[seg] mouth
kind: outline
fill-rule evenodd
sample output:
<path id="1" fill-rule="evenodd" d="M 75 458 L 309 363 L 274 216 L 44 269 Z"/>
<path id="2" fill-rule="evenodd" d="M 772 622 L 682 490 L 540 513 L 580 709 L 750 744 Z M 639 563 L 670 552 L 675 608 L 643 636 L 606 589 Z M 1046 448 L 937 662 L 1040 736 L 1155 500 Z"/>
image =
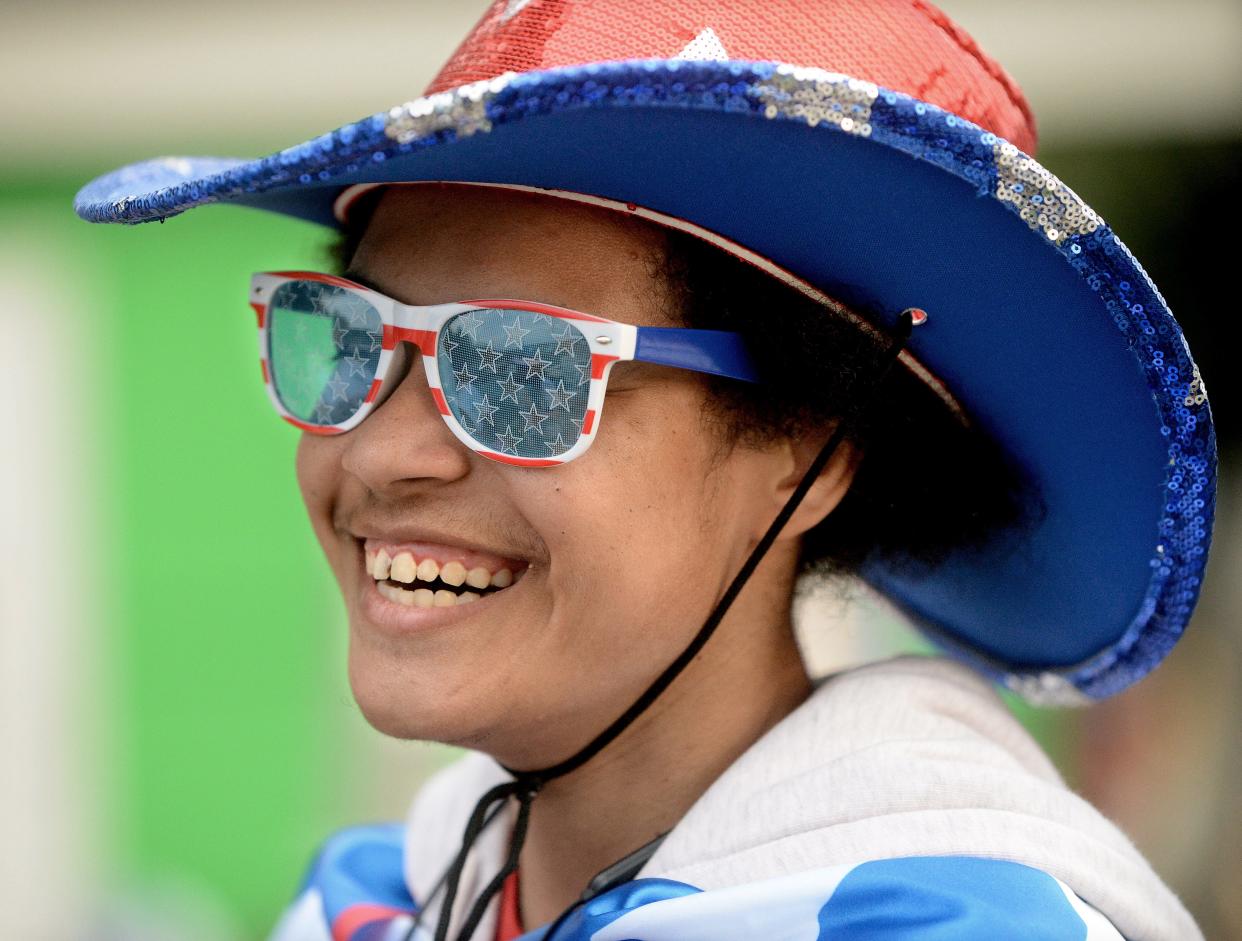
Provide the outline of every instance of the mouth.
<path id="1" fill-rule="evenodd" d="M 505 591 L 521 579 L 529 566 L 528 562 L 445 545 L 425 543 L 386 543 L 369 539 L 364 542 L 364 564 L 367 575 L 371 577 L 380 596 L 393 604 L 411 608 L 456 607 L 472 603 Z"/>

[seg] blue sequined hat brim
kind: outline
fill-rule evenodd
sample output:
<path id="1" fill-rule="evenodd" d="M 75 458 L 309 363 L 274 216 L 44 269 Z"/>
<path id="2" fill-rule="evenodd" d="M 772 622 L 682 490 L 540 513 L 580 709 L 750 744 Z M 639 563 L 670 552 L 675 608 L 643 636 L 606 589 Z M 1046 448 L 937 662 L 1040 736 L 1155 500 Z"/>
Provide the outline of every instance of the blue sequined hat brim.
<path id="1" fill-rule="evenodd" d="M 1141 266 L 1097 215 L 1052 174 L 1006 141 L 930 104 L 845 76 L 769 63 L 652 60 L 601 64 L 511 75 L 422 98 L 262 159 L 166 158 L 126 167 L 92 182 L 77 195 L 76 211 L 90 221 L 132 223 L 157 220 L 218 201 L 253 206 L 333 225 L 332 203 L 344 187 L 358 183 L 427 180 L 509 183 L 584 193 L 634 203 L 692 222 L 753 250 L 850 304 L 889 315 L 915 305 L 932 316 L 910 341 L 913 355 L 949 387 L 974 422 L 997 438 L 1038 485 L 1047 515 L 1018 548 L 956 554 L 929 574 L 872 564 L 865 576 L 949 649 L 1032 700 L 1068 702 L 1104 698 L 1153 670 L 1183 632 L 1198 596 L 1210 539 L 1215 489 L 1215 443 L 1207 397 L 1179 327 Z"/>

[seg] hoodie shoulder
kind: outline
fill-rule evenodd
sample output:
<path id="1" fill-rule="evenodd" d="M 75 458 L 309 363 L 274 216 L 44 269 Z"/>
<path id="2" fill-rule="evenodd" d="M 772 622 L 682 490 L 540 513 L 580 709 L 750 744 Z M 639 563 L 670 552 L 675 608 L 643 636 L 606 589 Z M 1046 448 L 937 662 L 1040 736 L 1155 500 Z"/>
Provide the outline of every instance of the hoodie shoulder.
<path id="1" fill-rule="evenodd" d="M 1201 937 L 1188 913 L 1117 827 L 1065 786 L 1055 768 L 988 683 L 963 666 L 944 659 L 903 657 L 839 674 L 822 683 L 809 699 L 757 742 L 700 797 L 642 872 L 711 889 L 824 868 L 916 857 L 975 857 L 1012 862 L 1050 875 L 1106 915 L 1126 936 L 1177 941 Z"/>

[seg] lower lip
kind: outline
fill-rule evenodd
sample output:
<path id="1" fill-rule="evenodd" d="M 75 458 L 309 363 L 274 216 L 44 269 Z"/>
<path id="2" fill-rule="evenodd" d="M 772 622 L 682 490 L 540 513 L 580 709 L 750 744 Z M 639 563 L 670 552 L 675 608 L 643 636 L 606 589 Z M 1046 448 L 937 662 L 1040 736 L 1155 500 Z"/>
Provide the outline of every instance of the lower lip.
<path id="1" fill-rule="evenodd" d="M 362 569 L 361 574 L 361 613 L 371 623 L 383 629 L 397 633 L 411 633 L 452 626 L 478 614 L 487 612 L 496 602 L 496 596 L 511 593 L 517 585 L 481 597 L 473 602 L 441 607 L 432 606 L 426 607 L 408 606 L 387 599 L 379 593 L 376 581 Z"/>

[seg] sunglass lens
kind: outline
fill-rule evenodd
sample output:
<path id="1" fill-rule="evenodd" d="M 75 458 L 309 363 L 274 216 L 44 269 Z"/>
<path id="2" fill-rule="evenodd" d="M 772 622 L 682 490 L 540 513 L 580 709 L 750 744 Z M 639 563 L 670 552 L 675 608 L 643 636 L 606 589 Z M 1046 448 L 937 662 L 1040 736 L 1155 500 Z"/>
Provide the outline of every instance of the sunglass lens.
<path id="1" fill-rule="evenodd" d="M 268 307 L 268 359 L 272 385 L 285 409 L 298 421 L 326 427 L 347 421 L 363 405 L 377 371 L 383 337 L 380 314 L 364 298 L 344 288 L 309 280 L 282 283 L 273 294 Z"/>
<path id="2" fill-rule="evenodd" d="M 443 328 L 436 357 L 446 402 L 454 417 L 483 448 L 494 452 L 532 460 L 556 458 L 568 451 L 580 438 L 586 413 L 591 374 L 591 354 L 586 338 L 572 321 L 541 313 L 515 310 L 483 309 L 456 315 Z"/>

